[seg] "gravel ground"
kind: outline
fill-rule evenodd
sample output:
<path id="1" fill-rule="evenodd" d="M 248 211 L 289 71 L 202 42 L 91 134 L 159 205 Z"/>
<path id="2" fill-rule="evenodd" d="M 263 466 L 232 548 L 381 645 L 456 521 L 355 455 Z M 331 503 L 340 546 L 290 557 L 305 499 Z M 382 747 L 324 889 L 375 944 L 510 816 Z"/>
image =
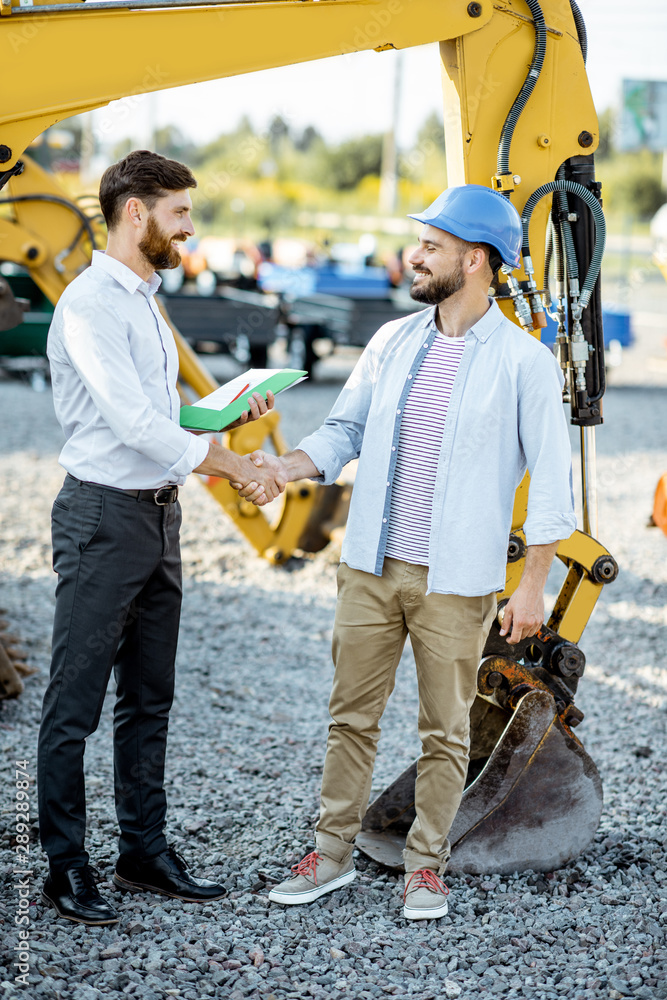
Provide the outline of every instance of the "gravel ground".
<path id="1" fill-rule="evenodd" d="M 26 694 L 0 708 L 2 806 L 0 918 L 3 928 L 1 989 L 5 995 L 90 1000 L 97 997 L 269 998 L 479 997 L 536 998 L 667 998 L 667 900 L 665 755 L 667 614 L 667 537 L 645 527 L 657 478 L 667 467 L 667 330 L 661 304 L 636 316 L 641 341 L 611 378 L 604 428 L 599 432 L 600 537 L 621 564 L 619 580 L 605 591 L 581 643 L 589 661 L 577 702 L 587 716 L 578 732 L 604 778 L 605 808 L 600 829 L 585 855 L 553 874 L 450 878 L 450 916 L 436 923 L 403 921 L 397 876 L 360 857 L 357 883 L 306 908 L 269 906 L 266 886 L 310 848 L 328 718 L 326 706 L 332 671 L 329 648 L 335 596 L 336 556 L 328 550 L 275 569 L 256 557 L 207 493 L 193 480 L 183 492 L 185 600 L 168 762 L 169 836 L 201 873 L 223 880 L 230 895 L 222 902 L 198 908 L 152 896 L 121 897 L 111 883 L 117 836 L 112 799 L 111 692 L 98 731 L 88 742 L 89 847 L 106 895 L 122 908 L 120 925 L 105 929 L 65 923 L 38 901 L 46 866 L 35 836 L 30 846 L 29 911 L 20 910 L 20 876 L 14 874 L 15 760 L 25 761 L 34 780 L 38 717 L 48 666 L 54 580 L 50 566 L 49 512 L 63 475 L 56 462 L 60 441 L 48 391 L 39 394 L 15 380 L 0 380 L 0 444 L 5 472 L 0 500 L 0 603 L 40 673 L 26 680 Z M 374 783 L 379 792 L 416 754 L 416 689 L 408 649 L 387 714 Z M 319 379 L 282 397 L 283 429 L 290 444 L 324 416 L 355 356 L 343 353 L 320 365 Z M 29 915 L 29 985 L 16 984 L 14 966 L 22 913 Z M 215 372 L 224 377 L 235 369 L 228 359 L 214 359 Z M 36 793 L 30 783 L 30 807 L 36 815 Z"/>

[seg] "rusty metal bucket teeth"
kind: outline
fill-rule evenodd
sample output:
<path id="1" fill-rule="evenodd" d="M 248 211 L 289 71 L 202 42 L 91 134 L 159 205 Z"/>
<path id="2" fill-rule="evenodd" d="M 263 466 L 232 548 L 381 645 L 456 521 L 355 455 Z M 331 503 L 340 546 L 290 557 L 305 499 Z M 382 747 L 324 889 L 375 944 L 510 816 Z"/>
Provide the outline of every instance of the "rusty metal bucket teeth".
<path id="1" fill-rule="evenodd" d="M 479 774 L 467 787 L 450 833 L 452 851 L 449 869 L 454 872 L 507 874 L 524 870 L 549 871 L 562 867 L 585 850 L 597 829 L 602 809 L 602 783 L 594 762 L 557 713 L 555 699 L 549 691 L 533 690 L 522 696 Z M 401 868 L 406 834 L 414 818 L 414 787 L 418 762 L 414 763 L 370 805 L 355 843 L 365 854 L 388 867 Z"/>

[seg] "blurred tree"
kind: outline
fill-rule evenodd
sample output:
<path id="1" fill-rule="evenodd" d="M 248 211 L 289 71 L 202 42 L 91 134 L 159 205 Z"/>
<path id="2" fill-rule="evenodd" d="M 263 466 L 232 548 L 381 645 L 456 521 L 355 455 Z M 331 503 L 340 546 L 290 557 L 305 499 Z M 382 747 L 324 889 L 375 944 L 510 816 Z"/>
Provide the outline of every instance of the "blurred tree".
<path id="1" fill-rule="evenodd" d="M 244 115 L 240 120 L 235 130 L 229 133 L 223 133 L 209 143 L 195 148 L 190 162 L 195 166 L 217 162 L 226 157 L 233 156 L 240 145 L 245 141 L 257 139 L 253 127 L 248 117 Z"/>
<path id="2" fill-rule="evenodd" d="M 270 145 L 274 156 L 279 154 L 288 143 L 290 138 L 289 126 L 280 115 L 275 115 L 270 122 L 268 128 L 268 133 Z"/>
<path id="3" fill-rule="evenodd" d="M 444 127 L 442 118 L 437 112 L 432 111 L 425 120 L 417 134 L 417 147 L 432 142 L 443 152 L 445 151 L 445 144 Z"/>
<path id="4" fill-rule="evenodd" d="M 135 147 L 135 145 L 130 137 L 124 138 L 126 139 L 121 140 L 114 145 L 112 149 L 112 162 L 121 159 L 130 153 Z"/>
<path id="5" fill-rule="evenodd" d="M 328 148 L 320 157 L 320 161 L 314 172 L 314 178 L 325 186 L 337 190 L 353 190 L 363 178 L 369 175 L 379 176 L 381 167 L 383 136 L 379 135 L 369 135 L 348 140 L 332 148 Z"/>
<path id="6" fill-rule="evenodd" d="M 322 144 L 324 141 L 319 133 L 314 127 L 309 125 L 304 130 L 302 134 L 299 138 L 294 140 L 294 147 L 300 152 L 309 152 L 312 147 L 317 144 Z"/>
<path id="7" fill-rule="evenodd" d="M 446 186 L 447 181 L 444 130 L 442 119 L 436 112 L 432 112 L 425 120 L 418 132 L 416 142 L 412 149 L 404 152 L 399 159 L 399 176 L 420 185 L 433 185 L 440 190 Z"/>
<path id="8" fill-rule="evenodd" d="M 596 159 L 599 161 L 608 159 L 612 154 L 615 148 L 615 144 L 614 139 L 617 126 L 617 114 L 614 108 L 609 107 L 599 115 L 599 145 L 595 155 Z"/>
<path id="9" fill-rule="evenodd" d="M 659 175 L 641 168 L 628 173 L 618 186 L 617 197 L 639 220 L 649 220 L 667 200 L 667 192 L 663 187 Z"/>
<path id="10" fill-rule="evenodd" d="M 193 142 L 184 135 L 181 130 L 172 124 L 168 124 L 156 130 L 154 134 L 154 151 L 166 157 L 188 163 L 192 162 L 196 155 L 196 148 Z"/>

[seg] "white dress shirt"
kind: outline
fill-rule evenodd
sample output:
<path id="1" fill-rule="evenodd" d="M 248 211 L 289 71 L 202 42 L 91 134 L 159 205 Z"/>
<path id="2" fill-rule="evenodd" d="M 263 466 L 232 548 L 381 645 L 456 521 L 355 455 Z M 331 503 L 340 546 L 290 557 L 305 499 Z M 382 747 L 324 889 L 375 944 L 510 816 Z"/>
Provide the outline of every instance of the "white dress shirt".
<path id="1" fill-rule="evenodd" d="M 156 274 L 147 283 L 123 263 L 96 250 L 91 265 L 64 290 L 55 310 L 48 337 L 47 352 L 50 363 L 55 412 L 67 439 L 58 459 L 67 472 L 81 480 L 124 489 L 148 489 L 170 484 L 182 484 L 188 474 L 202 463 L 208 452 L 208 442 L 179 427 L 180 400 L 177 392 L 178 356 L 172 332 L 160 314 L 153 297 L 161 282 Z"/>
<path id="2" fill-rule="evenodd" d="M 546 544 L 569 537 L 576 527 L 572 494 L 570 441 L 561 399 L 562 375 L 551 350 L 503 316 L 495 301 L 481 319 L 465 334 L 462 358 L 453 383 L 432 496 L 427 591 L 477 597 L 503 589 L 515 491 L 527 468 L 531 477 L 524 528 L 527 545 Z M 404 408 L 415 376 L 439 332 L 434 322 L 435 310 L 425 310 L 384 325 L 368 344 L 323 426 L 296 446 L 307 453 L 327 484 L 335 482 L 346 462 L 359 458 L 341 559 L 351 567 L 381 576 L 385 556 Z"/>

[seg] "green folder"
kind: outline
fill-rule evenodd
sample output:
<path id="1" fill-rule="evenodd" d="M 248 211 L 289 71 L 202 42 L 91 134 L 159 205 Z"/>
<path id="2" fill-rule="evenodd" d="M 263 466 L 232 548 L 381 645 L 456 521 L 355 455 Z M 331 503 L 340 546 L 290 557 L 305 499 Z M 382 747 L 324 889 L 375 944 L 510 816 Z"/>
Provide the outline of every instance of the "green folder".
<path id="1" fill-rule="evenodd" d="M 185 405 L 180 408 L 180 425 L 187 429 L 214 432 L 219 432 L 232 423 L 239 419 L 243 413 L 249 409 L 248 398 L 254 393 L 259 393 L 266 399 L 267 390 L 273 391 L 274 396 L 308 375 L 306 371 L 288 369 L 282 369 L 243 393 L 236 399 L 221 409 L 211 409 L 197 405 Z"/>

